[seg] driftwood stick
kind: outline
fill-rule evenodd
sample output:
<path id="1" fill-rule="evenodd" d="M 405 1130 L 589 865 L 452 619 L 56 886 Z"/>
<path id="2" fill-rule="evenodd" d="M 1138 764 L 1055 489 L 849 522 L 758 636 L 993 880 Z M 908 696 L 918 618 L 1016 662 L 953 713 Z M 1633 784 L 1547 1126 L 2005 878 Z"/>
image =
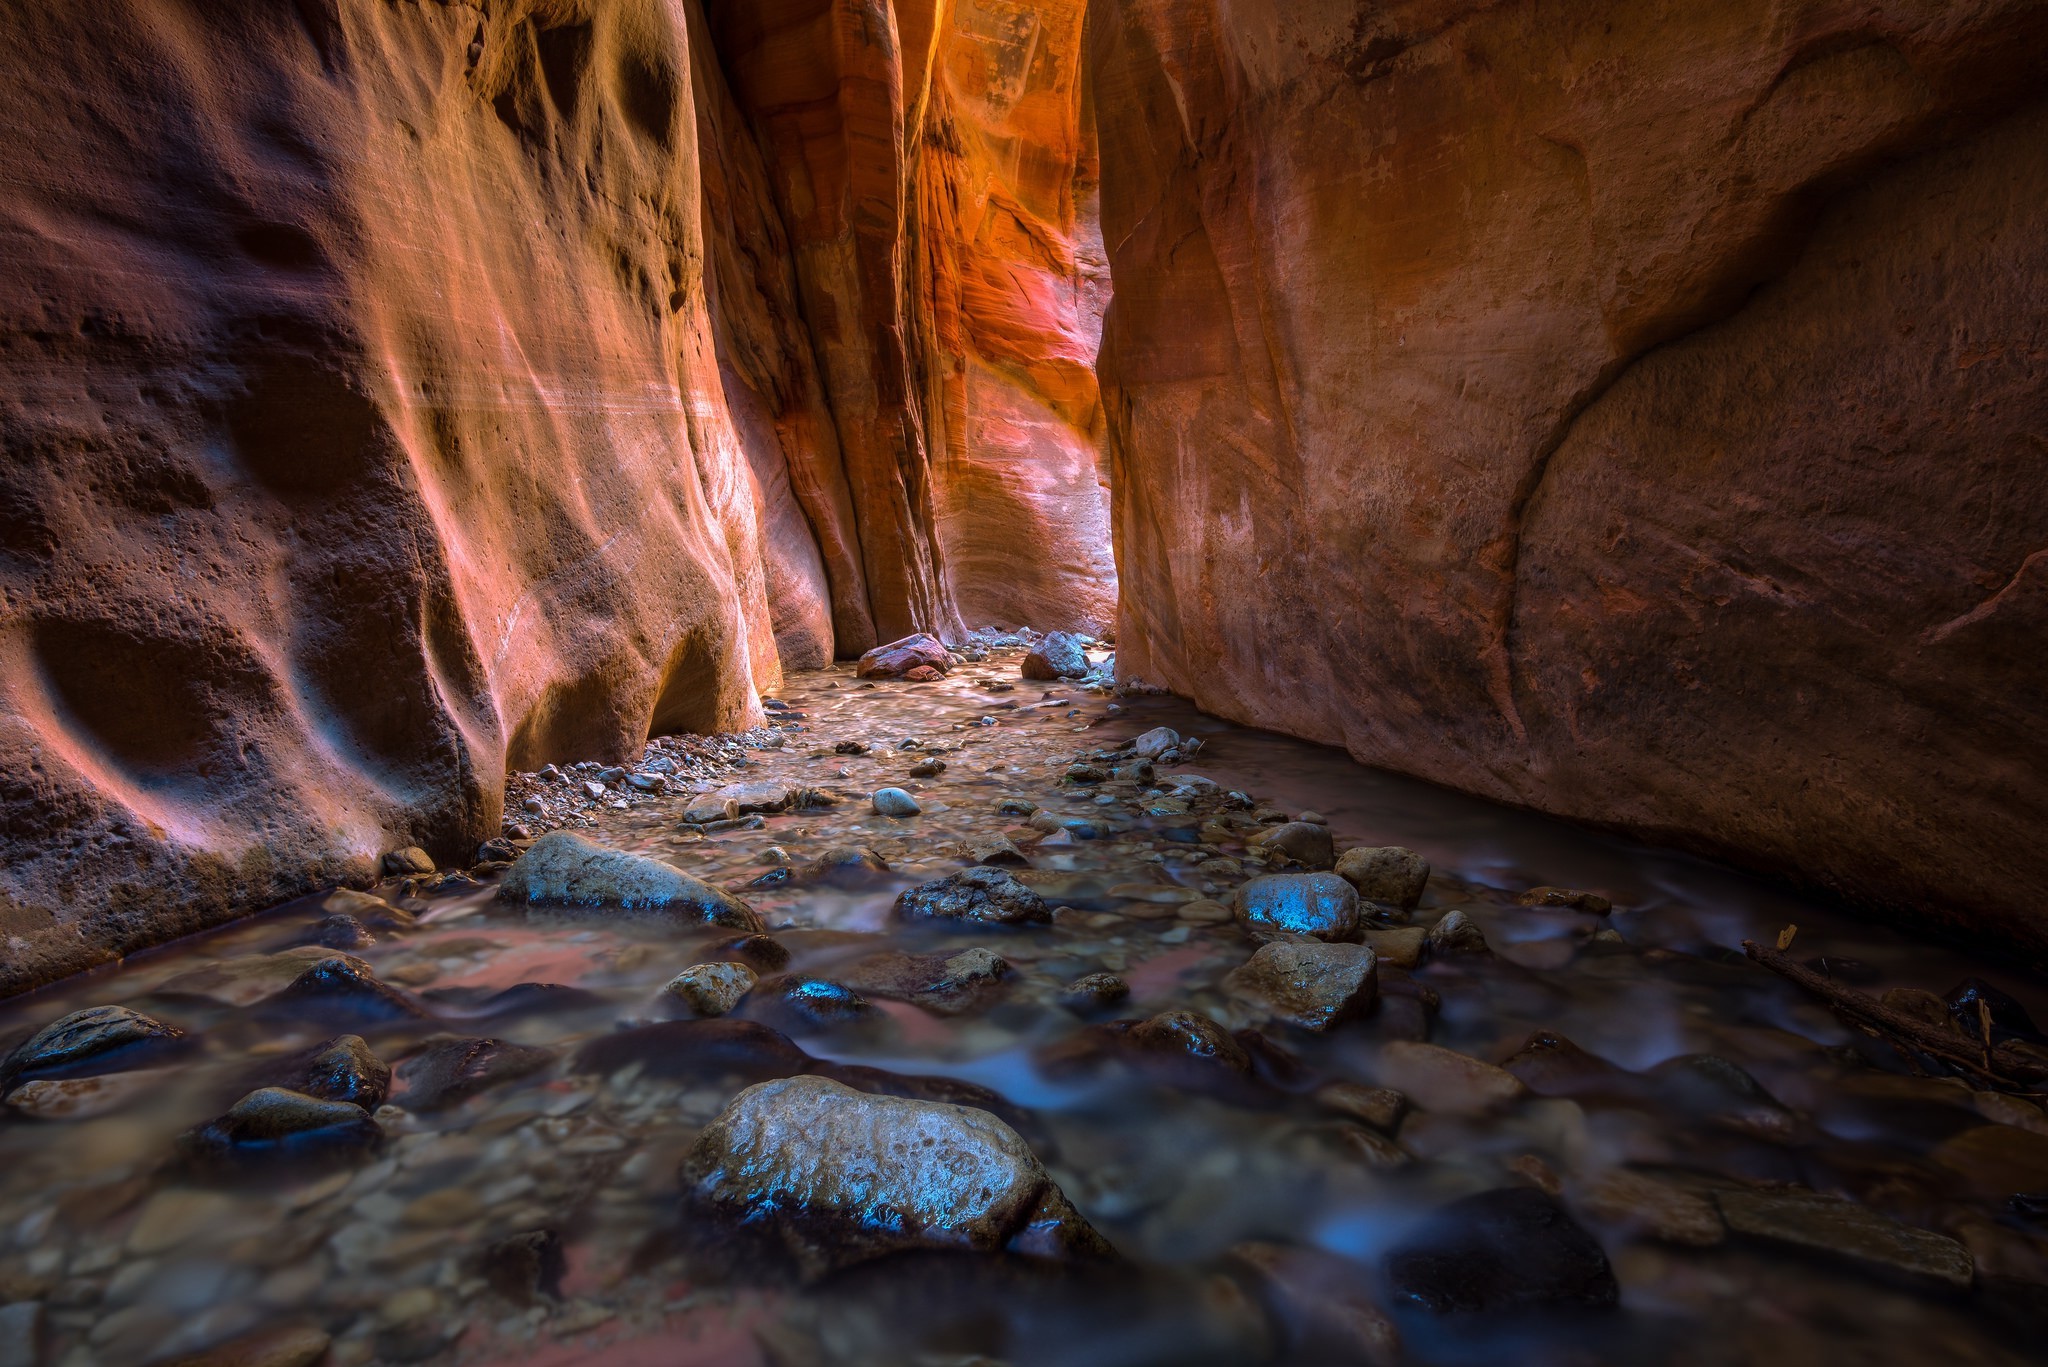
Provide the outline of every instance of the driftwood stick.
<path id="1" fill-rule="evenodd" d="M 1819 998 L 1851 1023 L 1879 1033 L 1977 1080 L 2007 1091 L 2035 1091 L 2048 1076 L 2048 1068 L 2004 1044 L 1991 1049 L 1958 1032 L 1944 1029 L 1895 1011 L 1868 995 L 1841 986 L 1795 962 L 1782 953 L 1747 940 L 1742 945 L 1749 958 Z"/>

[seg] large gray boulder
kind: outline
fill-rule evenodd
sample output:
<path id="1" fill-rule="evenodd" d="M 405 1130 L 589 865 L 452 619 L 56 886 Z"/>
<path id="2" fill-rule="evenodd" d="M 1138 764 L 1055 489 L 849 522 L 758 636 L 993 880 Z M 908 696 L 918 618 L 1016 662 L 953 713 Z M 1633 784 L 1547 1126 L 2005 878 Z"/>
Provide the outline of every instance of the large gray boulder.
<path id="1" fill-rule="evenodd" d="M 599 846 L 577 835 L 558 831 L 538 839 L 504 876 L 499 895 L 504 899 L 565 912 L 637 913 L 692 923 L 707 923 L 753 931 L 764 929 L 750 905 L 661 861 Z"/>
<path id="2" fill-rule="evenodd" d="M 1003 1251 L 1053 1258 L 1104 1256 L 1110 1247 L 1070 1204 L 1022 1138 L 994 1115 L 969 1107 L 860 1092 L 824 1078 L 808 1076 L 761 1083 L 742 1092 L 704 1129 L 681 1168 L 685 1203 L 694 1221 L 764 1237 L 811 1277 L 868 1260 L 910 1250 Z"/>

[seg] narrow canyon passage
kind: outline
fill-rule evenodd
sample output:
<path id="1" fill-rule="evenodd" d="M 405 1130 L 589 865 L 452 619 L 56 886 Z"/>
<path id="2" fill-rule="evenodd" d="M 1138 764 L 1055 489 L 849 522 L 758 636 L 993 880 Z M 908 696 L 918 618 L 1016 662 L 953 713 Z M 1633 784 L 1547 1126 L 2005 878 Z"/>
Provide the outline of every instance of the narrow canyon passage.
<path id="1" fill-rule="evenodd" d="M 2048 383 L 2048 11 L 2033 0 L 1597 0 L 113 0 L 88 8 L 0 2 L 0 101 L 13 136 L 0 187 L 0 1268 L 0 1364 L 1365 1363 L 2025 1360 L 2048 1327 L 2048 842 Z"/>

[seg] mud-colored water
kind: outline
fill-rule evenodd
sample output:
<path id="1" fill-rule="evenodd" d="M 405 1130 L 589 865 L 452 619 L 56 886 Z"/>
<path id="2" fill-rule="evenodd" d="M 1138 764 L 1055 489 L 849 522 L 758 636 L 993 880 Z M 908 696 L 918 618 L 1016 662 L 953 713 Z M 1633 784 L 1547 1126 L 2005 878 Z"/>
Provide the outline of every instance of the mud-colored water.
<path id="1" fill-rule="evenodd" d="M 805 716 L 743 776 L 836 791 L 849 800 L 709 837 L 677 829 L 688 794 L 588 809 L 593 839 L 662 858 L 749 899 L 802 973 L 834 980 L 883 949 L 989 948 L 1015 970 L 997 990 L 941 1011 L 887 999 L 851 1026 L 773 1019 L 811 1059 L 986 1087 L 1120 1261 L 1071 1269 L 1007 1257 L 919 1255 L 874 1263 L 809 1286 L 733 1264 L 681 1226 L 677 1168 L 699 1131 L 747 1081 L 622 1046 L 582 1052 L 637 1025 L 687 1014 L 662 987 L 734 936 L 630 920 L 538 918 L 496 899 L 493 883 L 379 891 L 418 920 L 400 928 L 353 901 L 376 942 L 350 951 L 427 1015 L 365 1012 L 360 1001 L 273 995 L 303 964 L 252 959 L 310 944 L 329 906 L 302 903 L 0 1007 L 13 1040 L 81 1007 L 124 1004 L 185 1032 L 171 1047 L 98 1061 L 81 1080 L 16 1090 L 0 1140 L 0 1362 L 142 1363 L 196 1353 L 254 1332 L 304 1329 L 299 1350 L 339 1363 L 1219 1363 L 1363 1361 L 1385 1338 L 1344 1336 L 1344 1305 L 1379 1306 L 1415 1363 L 2023 1363 L 2048 1319 L 2048 1233 L 2013 1196 L 2048 1191 L 2048 1116 L 2032 1103 L 1929 1077 L 1732 950 L 1797 924 L 1794 952 L 1872 993 L 1985 979 L 2039 1015 L 2045 999 L 2025 977 L 1855 921 L 1721 869 L 1359 768 L 1329 751 L 1215 722 L 1167 700 L 1126 701 L 1022 683 L 1007 656 L 937 684 L 859 687 L 845 669 L 795 678 L 783 695 Z M 1257 945 L 1213 910 L 1241 881 L 1211 859 L 1245 853 L 1134 786 L 1061 784 L 1068 762 L 1164 724 L 1206 745 L 1176 766 L 1295 814 L 1312 809 L 1345 845 L 1408 845 L 1435 867 L 1413 925 L 1465 910 L 1494 952 L 1431 957 L 1411 977 L 1442 1003 L 1432 1019 L 1389 967 L 1381 1011 L 1318 1036 L 1270 1022 L 1219 984 Z M 1403 1300 L 1385 1262 L 1441 1205 L 1481 1191 L 1544 1188 L 1604 1249 L 1621 1292 L 1615 1309 L 1441 1315 Z M 314 1169 L 192 1171 L 172 1163 L 182 1134 L 218 1115 L 299 1052 L 346 1031 L 399 1068 L 377 1149 Z M 1263 1034 L 1290 1055 L 1235 1090 L 1074 1060 L 1084 1031 L 1184 1008 Z M 1326 1084 L 1410 1080 L 1386 1050 L 1418 1036 L 1488 1063 L 1509 1059 L 1539 1030 L 1564 1037 L 1616 1069 L 1520 1073 L 1535 1089 L 1474 1106 L 1422 1079 L 1398 1125 L 1347 1115 Z M 889 913 L 899 891 L 962 868 L 964 841 L 1007 829 L 1028 849 L 1027 879 L 1063 911 L 1053 925 L 995 932 L 903 927 Z M 435 1106 L 403 1062 L 435 1035 L 485 1037 L 548 1052 L 474 1095 Z M 894 872 L 860 889 L 749 885 L 835 845 L 871 846 Z M 530 1298 L 494 1279 L 484 1252 L 510 1236 L 546 1229 L 561 1239 L 563 1275 Z M 1112 828 L 1100 838 L 1043 841 L 994 805 L 1007 796 Z M 1130 999 L 1098 1010 L 1069 1005 L 1064 986 L 1095 971 L 1122 975 Z M 1516 904 L 1535 885 L 1591 890 L 1612 900 L 1612 914 Z M 1258 1274 L 1243 1248 L 1255 1240 L 1312 1251 L 1293 1280 Z M 915 791 L 922 816 L 877 818 L 864 795 L 887 784 Z M 946 771 L 917 781 L 908 770 L 938 753 Z M 578 990 L 497 997 L 530 982 Z"/>

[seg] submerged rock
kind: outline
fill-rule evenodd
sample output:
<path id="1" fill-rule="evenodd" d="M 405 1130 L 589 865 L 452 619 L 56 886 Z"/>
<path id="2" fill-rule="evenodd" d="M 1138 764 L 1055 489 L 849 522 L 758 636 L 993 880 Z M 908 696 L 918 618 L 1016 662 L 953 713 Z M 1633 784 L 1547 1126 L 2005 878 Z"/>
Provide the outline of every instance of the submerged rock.
<path id="1" fill-rule="evenodd" d="M 1310 936 L 1330 942 L 1354 939 L 1359 929 L 1359 897 L 1354 887 L 1333 873 L 1323 873 L 1269 875 L 1253 879 L 1238 888 L 1233 906 L 1238 921 L 1248 931 Z"/>
<path id="2" fill-rule="evenodd" d="M 1603 1248 L 1549 1196 L 1531 1187 L 1491 1190 L 1442 1207 L 1387 1257 L 1385 1270 L 1391 1291 L 1402 1301 L 1436 1313 L 1491 1313 L 1560 1308 L 1605 1309 L 1618 1304 L 1619 1289 Z"/>
<path id="3" fill-rule="evenodd" d="M 1327 1031 L 1339 1022 L 1370 1011 L 1377 998 L 1376 956 L 1371 949 L 1355 945 L 1314 942 L 1276 942 L 1263 946 L 1249 961 L 1226 977 L 1223 987 L 1230 995 L 1258 1005 L 1287 1023 L 1312 1032 Z"/>
<path id="4" fill-rule="evenodd" d="M 278 1085 L 325 1101 L 350 1103 L 372 1113 L 387 1099 L 392 1074 L 388 1066 L 376 1057 L 365 1040 L 355 1035 L 341 1035 L 302 1054 L 277 1071 Z"/>
<path id="5" fill-rule="evenodd" d="M 903 892 L 894 904 L 897 918 L 909 921 L 950 920 L 986 924 L 1022 924 L 1051 922 L 1052 909 L 1037 893 L 1001 868 L 978 866 Z"/>
<path id="6" fill-rule="evenodd" d="M 624 1030 L 589 1042 L 576 1053 L 571 1066 L 575 1072 L 611 1075 L 633 1066 L 648 1076 L 686 1082 L 711 1084 L 736 1080 L 745 1084 L 807 1072 L 814 1060 L 784 1034 L 758 1022 L 729 1018 L 666 1022 Z"/>
<path id="7" fill-rule="evenodd" d="M 490 1088 L 531 1075 L 548 1066 L 554 1057 L 550 1051 L 486 1038 L 442 1037 L 430 1040 L 398 1066 L 397 1075 L 406 1088 L 398 1101 L 409 1110 L 428 1111 L 455 1105 Z"/>
<path id="8" fill-rule="evenodd" d="M 1662 1241 L 1689 1247 L 1707 1247 L 1721 1243 L 1727 1236 L 1726 1224 L 1712 1200 L 1676 1186 L 1623 1169 L 1605 1175 L 1580 1194 L 1578 1205 L 1597 1220 L 1645 1232 Z"/>
<path id="9" fill-rule="evenodd" d="M 1390 966 L 1406 970 L 1417 967 L 1427 946 L 1428 929 L 1420 926 L 1403 926 L 1386 929 L 1365 928 L 1361 933 L 1362 942 Z"/>
<path id="10" fill-rule="evenodd" d="M 1479 1114 L 1524 1097 L 1527 1089 L 1517 1077 L 1501 1068 L 1453 1050 L 1426 1043 L 1402 1040 L 1390 1043 L 1381 1051 L 1378 1067 L 1380 1081 L 1407 1095 L 1426 1110 L 1463 1115 Z"/>
<path id="11" fill-rule="evenodd" d="M 1362 898 L 1406 909 L 1415 908 L 1425 890 L 1431 870 L 1427 861 L 1413 851 L 1402 847 L 1358 847 L 1344 851 L 1336 862 L 1335 871 L 1353 885 Z"/>
<path id="12" fill-rule="evenodd" d="M 345 1102 L 330 1101 L 282 1088 L 263 1088 L 248 1094 L 220 1118 L 188 1133 L 179 1140 L 180 1153 L 189 1164 L 202 1169 L 218 1169 L 257 1164 L 345 1157 L 367 1152 L 382 1144 L 383 1131 L 362 1107 Z"/>
<path id="13" fill-rule="evenodd" d="M 1463 910 L 1453 910 L 1440 919 L 1427 933 L 1426 941 L 1431 953 L 1442 956 L 1469 954 L 1486 954 L 1491 952 L 1483 932 Z"/>
<path id="14" fill-rule="evenodd" d="M 1518 896 L 1517 903 L 1525 907 L 1575 909 L 1598 915 L 1608 915 L 1612 910 L 1612 902 L 1602 895 L 1574 889 L 1544 886 L 1531 889 Z"/>
<path id="15" fill-rule="evenodd" d="M 1362 1268 L 1319 1250 L 1251 1241 L 1229 1249 L 1230 1263 L 1249 1275 L 1270 1315 L 1280 1328 L 1290 1348 L 1304 1361 L 1357 1364 L 1367 1367 L 1395 1367 L 1402 1359 L 1397 1327 L 1366 1290 L 1368 1275 Z"/>
<path id="16" fill-rule="evenodd" d="M 762 1019 L 779 1030 L 806 1033 L 867 1021 L 878 1015 L 876 1008 L 858 993 L 843 984 L 810 975 L 788 974 L 762 981 L 747 995 L 747 1015 Z"/>
<path id="17" fill-rule="evenodd" d="M 883 857 L 870 848 L 858 846 L 837 846 L 829 848 L 805 865 L 797 876 L 801 882 L 852 889 L 867 886 L 889 875 L 890 867 Z"/>
<path id="18" fill-rule="evenodd" d="M 756 983 L 758 975 L 743 963 L 719 962 L 695 965 L 676 975 L 663 989 L 671 996 L 682 1002 L 700 1017 L 717 1017 L 729 1013 Z"/>
<path id="19" fill-rule="evenodd" d="M 416 846 L 409 846 L 388 852 L 382 857 L 382 871 L 389 877 L 429 877 L 437 871 L 435 861 L 422 849 Z"/>
<path id="20" fill-rule="evenodd" d="M 1226 1073 L 1247 1078 L 1252 1072 L 1253 1060 L 1240 1041 L 1215 1020 L 1195 1012 L 1180 1010 L 1163 1013 L 1131 1026 L 1125 1038 L 1130 1047 L 1168 1066 L 1170 1071 L 1191 1071 L 1196 1074 Z"/>
<path id="21" fill-rule="evenodd" d="M 875 996 L 910 1002 L 946 1017 L 986 1010 L 1005 994 L 1015 973 L 1009 963 L 985 948 L 972 948 L 958 951 L 917 954 L 892 951 L 863 958 L 840 973 L 850 987 Z"/>
<path id="22" fill-rule="evenodd" d="M 422 1005 L 407 994 L 380 981 L 364 962 L 340 954 L 308 966 L 281 992 L 268 1000 L 289 1012 L 309 1012 L 323 1017 L 376 1022 L 426 1017 L 428 1013 Z"/>
<path id="23" fill-rule="evenodd" d="M 1025 656 L 1021 666 L 1022 678 L 1039 681 L 1053 681 L 1085 678 L 1090 671 L 1086 650 L 1080 638 L 1069 633 L 1053 632 Z"/>
<path id="24" fill-rule="evenodd" d="M 561 1282 L 568 1269 L 562 1238 L 555 1230 L 543 1229 L 513 1234 L 490 1245 L 479 1260 L 479 1269 L 494 1292 L 518 1305 L 532 1305 L 542 1299 L 557 1300 L 561 1299 Z"/>
<path id="25" fill-rule="evenodd" d="M 1334 862 L 1334 847 L 1330 833 L 1324 825 L 1295 821 L 1265 828 L 1247 837 L 1247 850 L 1269 858 L 1276 854 L 1314 870 L 1330 870 Z"/>
<path id="26" fill-rule="evenodd" d="M 1870 1269 L 1898 1274 L 1958 1289 L 1970 1287 L 1976 1270 L 1968 1248 L 1945 1236 L 1900 1224 L 1845 1198 L 1812 1191 L 1782 1188 L 1766 1190 L 1721 1190 L 1713 1196 L 1729 1228 L 1736 1233 L 1839 1258 Z"/>
<path id="27" fill-rule="evenodd" d="M 1061 996 L 1069 1006 L 1088 1008 L 1109 1006 L 1128 998 L 1131 990 L 1124 978 L 1105 972 L 1086 974 L 1070 982 L 1062 990 Z"/>
<path id="28" fill-rule="evenodd" d="M 365 975 L 372 972 L 369 963 L 332 947 L 316 945 L 295 947 L 275 954 L 243 956 L 204 965 L 170 977 L 156 989 L 159 996 L 197 997 L 227 1005 L 250 1006 L 277 996 L 291 986 L 309 967 L 339 959 Z"/>
<path id="29" fill-rule="evenodd" d="M 11 1090 L 22 1080 L 33 1077 L 76 1073 L 91 1067 L 112 1072 L 111 1064 L 131 1065 L 139 1054 L 173 1047 L 182 1037 L 183 1031 L 125 1007 L 109 1005 L 85 1009 L 66 1016 L 40 1029 L 0 1063 L 0 1096 Z"/>
<path id="30" fill-rule="evenodd" d="M 314 945 L 342 951 L 350 951 L 368 948 L 376 944 L 376 938 L 359 919 L 351 915 L 338 914 L 325 917 L 313 926 Z"/>
<path id="31" fill-rule="evenodd" d="M 1008 1251 L 1055 1258 L 1107 1256 L 1109 1247 L 1070 1204 L 1020 1136 L 992 1115 L 972 1108 L 860 1092 L 823 1078 L 805 1077 L 759 1084 L 738 1095 L 703 1131 L 680 1170 L 686 1205 L 693 1219 L 765 1241 L 812 1277 L 885 1255 L 915 1250 Z"/>
<path id="32" fill-rule="evenodd" d="M 753 909 L 744 902 L 661 861 L 602 847 L 579 836 L 558 831 L 538 839 L 505 875 L 499 896 L 528 905 L 565 911 L 624 912 L 648 914 L 694 923 L 708 923 L 755 931 L 763 929 Z"/>
<path id="33" fill-rule="evenodd" d="M 966 848 L 967 857 L 974 863 L 981 865 L 1021 867 L 1029 864 L 1026 854 L 1006 835 L 997 833 L 976 835 L 969 838 Z"/>

